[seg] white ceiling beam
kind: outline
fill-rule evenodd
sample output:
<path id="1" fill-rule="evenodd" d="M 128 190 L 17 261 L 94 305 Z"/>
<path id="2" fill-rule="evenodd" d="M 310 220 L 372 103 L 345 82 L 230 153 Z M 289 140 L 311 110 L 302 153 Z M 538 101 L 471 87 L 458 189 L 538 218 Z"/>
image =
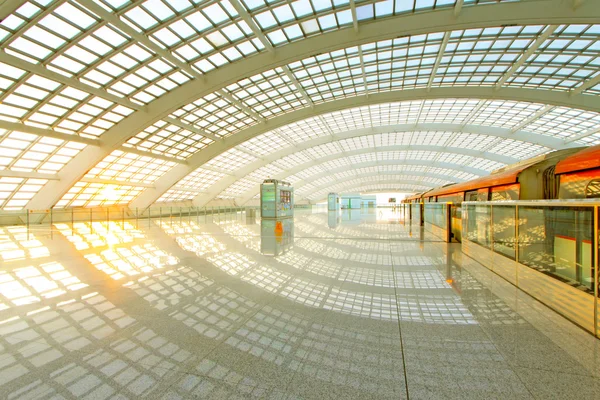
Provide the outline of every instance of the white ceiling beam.
<path id="1" fill-rule="evenodd" d="M 477 104 L 471 111 L 463 120 L 461 127 L 464 127 L 469 124 L 470 121 L 478 114 L 481 109 L 487 102 L 487 100 L 480 100 Z"/>
<path id="2" fill-rule="evenodd" d="M 138 183 L 134 182 L 114 180 L 98 178 L 89 178 L 85 177 L 81 179 L 82 182 L 91 183 L 97 183 L 109 185 L 127 186 L 138 187 L 149 188 L 153 188 L 155 185 L 138 182 Z"/>
<path id="3" fill-rule="evenodd" d="M 363 81 L 364 92 L 367 97 L 369 95 L 368 91 L 368 87 L 366 73 L 364 58 L 361 46 L 359 46 L 358 49 L 359 58 L 360 62 L 361 69 L 361 73 Z"/>
<path id="4" fill-rule="evenodd" d="M 528 125 L 541 117 L 552 110 L 555 107 L 551 105 L 547 105 L 538 110 L 538 111 L 522 121 L 517 125 L 510 129 L 510 132 L 513 133 L 517 132 L 521 130 Z"/>
<path id="5" fill-rule="evenodd" d="M 585 81 L 579 86 L 573 89 L 571 89 L 569 93 L 572 95 L 576 95 L 581 94 L 586 90 L 599 84 L 600 84 L 600 72 L 599 74 L 598 72 L 596 76 Z"/>
<path id="6" fill-rule="evenodd" d="M 461 12 L 463 6 L 464 0 L 457 0 L 454 7 L 453 12 L 453 14 L 455 18 L 459 16 Z"/>
<path id="7" fill-rule="evenodd" d="M 39 64 L 33 64 L 15 56 L 9 55 L 3 49 L 0 53 L 0 62 L 2 62 L 12 66 L 35 74 L 72 87 L 97 96 L 132 109 L 144 111 L 145 107 L 124 98 L 108 93 L 106 90 L 97 88 L 83 83 L 77 79 L 66 76 L 50 70 Z"/>
<path id="8" fill-rule="evenodd" d="M 600 126 L 594 128 L 592 128 L 573 137 L 568 139 L 563 143 L 568 144 L 569 144 L 582 139 L 593 135 L 597 133 L 600 133 Z"/>
<path id="9" fill-rule="evenodd" d="M 430 91 L 438 69 L 450 37 L 450 30 L 444 33 L 442 42 L 431 73 L 427 86 L 427 91 Z"/>
<path id="10" fill-rule="evenodd" d="M 16 10 L 23 4 L 28 0 L 5 0 L 4 2 L 0 3 L 0 22 L 1 22 L 7 17 L 13 13 Z"/>
<path id="11" fill-rule="evenodd" d="M 116 15 L 107 11 L 92 0 L 76 0 L 76 1 L 116 27 L 163 58 L 197 79 L 203 81 L 206 77 L 190 65 L 182 61 L 167 50 L 163 49 L 148 37 L 140 33 L 124 22 Z M 264 118 L 239 101 L 233 96 L 222 89 L 220 89 L 215 92 L 251 116 L 259 121 L 263 122 Z"/>
<path id="12" fill-rule="evenodd" d="M 351 13 L 353 22 L 353 28 L 354 32 L 358 33 L 359 29 L 358 24 L 358 20 L 357 16 L 356 5 L 354 0 L 349 0 Z"/>
<path id="13" fill-rule="evenodd" d="M 6 129 L 4 130 L 23 132 L 45 137 L 85 144 L 92 146 L 101 146 L 102 144 L 101 140 L 96 139 L 86 138 L 76 135 L 67 134 L 49 129 L 42 128 L 24 124 L 0 120 L 0 129 Z"/>
<path id="14" fill-rule="evenodd" d="M 15 170 L 0 170 L 0 177 L 4 177 L 34 179 L 58 180 L 59 178 L 57 174 L 48 174 L 37 172 L 13 171 Z"/>
<path id="15" fill-rule="evenodd" d="M 135 147 L 128 147 L 128 145 L 123 145 L 117 150 L 138 155 L 171 162 L 178 164 L 185 165 L 188 163 L 186 161 L 173 157 L 171 157 L 149 151 L 142 150 Z"/>
<path id="16" fill-rule="evenodd" d="M 537 50 L 556 30 L 559 27 L 556 25 L 549 25 L 543 33 L 539 35 L 537 39 L 529 46 L 526 51 L 522 53 L 518 60 L 512 64 L 511 68 L 505 73 L 495 85 L 495 89 L 499 90 L 502 86 Z"/>
<path id="17" fill-rule="evenodd" d="M 124 142 L 161 118 L 194 101 L 246 77 L 309 57 L 313 55 L 407 35 L 417 35 L 453 30 L 483 28 L 508 24 L 526 25 L 595 24 L 600 18 L 600 8 L 588 1 L 576 10 L 563 0 L 546 0 L 542 8 L 537 1 L 517 2 L 500 2 L 478 7 L 470 7 L 457 20 L 453 14 L 453 9 L 444 8 L 411 14 L 405 14 L 378 20 L 361 25 L 359 32 L 349 36 L 349 29 L 336 30 L 304 39 L 279 47 L 275 53 L 263 52 L 231 64 L 225 65 L 206 74 L 206 80 L 193 79 L 158 98 L 146 106 L 147 112 L 136 112 L 125 118 L 102 135 L 102 140 L 108 145 L 118 149 Z M 390 92 L 389 101 L 399 101 L 409 98 L 417 99 L 430 98 L 483 97 L 542 102 L 593 111 L 600 111 L 600 96 L 569 96 L 563 93 L 515 88 L 506 88 L 496 94 L 488 94 L 486 88 L 453 87 L 446 91 L 441 88 L 432 89 L 432 93 L 425 95 L 419 90 L 406 90 L 398 92 Z M 47 208 L 58 201 L 81 177 L 88 170 L 92 168 L 108 154 L 109 150 L 96 151 L 91 150 L 82 152 L 61 171 L 61 179 L 57 185 L 47 185 L 28 203 L 36 208 Z M 225 147 L 237 144 L 233 139 L 211 150 L 212 145 L 200 152 L 211 158 Z M 187 173 L 187 169 L 178 167 L 163 176 L 176 181 Z M 231 136 L 243 138 L 254 132 L 257 125 Z M 278 119 L 269 119 L 269 129 L 278 126 Z M 370 101 L 374 104 L 382 98 L 372 93 Z M 162 181 L 163 186 L 171 186 L 174 181 Z M 337 108 L 343 104 L 336 101 L 334 106 L 328 109 Z M 266 124 L 257 124 L 264 130 Z M 197 154 L 195 160 L 204 158 Z M 294 117 L 300 116 L 294 112 Z"/>
<path id="18" fill-rule="evenodd" d="M 248 12 L 244 5 L 243 5 L 237 0 L 229 0 L 230 3 L 234 8 L 240 16 L 244 22 L 248 25 L 254 34 L 269 52 L 273 52 L 274 50 L 273 46 L 257 24 L 255 22 L 252 17 Z"/>
<path id="19" fill-rule="evenodd" d="M 162 120 L 171 124 L 177 126 L 181 128 L 200 135 L 210 139 L 216 142 L 222 138 L 207 132 L 181 120 L 170 117 L 164 117 Z"/>
<path id="20" fill-rule="evenodd" d="M 192 193 L 203 194 L 207 192 L 205 191 L 200 190 L 190 187 L 188 187 L 174 186 L 170 189 L 178 191 L 194 192 Z"/>
<path id="21" fill-rule="evenodd" d="M 282 66 L 282 68 L 285 74 L 292 83 L 296 89 L 301 95 L 310 107 L 314 107 L 314 103 L 308 94 L 292 72 L 289 68 L 288 66 Z"/>

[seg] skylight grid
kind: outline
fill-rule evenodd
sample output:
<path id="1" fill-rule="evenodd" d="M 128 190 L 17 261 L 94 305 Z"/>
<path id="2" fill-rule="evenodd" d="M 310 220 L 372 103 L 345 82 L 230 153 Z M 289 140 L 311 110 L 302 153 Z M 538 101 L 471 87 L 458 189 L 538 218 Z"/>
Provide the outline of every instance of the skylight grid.
<path id="1" fill-rule="evenodd" d="M 286 156 L 274 162 L 274 165 L 278 167 L 283 169 L 287 169 L 292 168 L 301 164 L 304 164 L 314 160 L 308 154 L 303 151 L 302 151 Z"/>
<path id="2" fill-rule="evenodd" d="M 106 157 L 85 175 L 85 178 L 103 179 L 136 183 L 141 183 L 150 184 L 154 182 L 176 164 L 176 163 L 167 161 L 125 152 L 116 150 Z"/>
<path id="3" fill-rule="evenodd" d="M 226 87 L 227 91 L 254 111 L 258 113 L 264 118 L 271 118 L 281 114 L 308 106 L 307 102 L 303 98 L 301 93 L 295 88 L 294 84 L 285 73 L 282 68 L 276 68 L 241 80 Z"/>
<path id="4" fill-rule="evenodd" d="M 32 197 L 49 181 L 42 179 L 31 179 L 12 177 L 0 177 L 0 209 L 8 211 L 9 210 L 20 210 L 24 208 Z"/>
<path id="5" fill-rule="evenodd" d="M 537 38 L 539 34 L 543 32 L 544 26 L 510 26 L 479 29 L 457 30 L 451 32 L 450 37 L 433 81 L 434 86 L 449 86 L 475 84 L 479 86 L 491 86 L 496 84 L 502 77 Z"/>
<path id="6" fill-rule="evenodd" d="M 375 162 L 379 160 L 381 158 L 379 158 L 377 153 L 371 152 L 373 153 L 366 153 L 350 156 L 349 155 L 348 160 L 351 165 L 355 165 L 360 163 L 371 162 Z"/>
<path id="7" fill-rule="evenodd" d="M 238 197 L 251 189 L 255 188 L 259 184 L 257 181 L 245 178 L 240 179 L 220 193 L 218 197 L 226 197 L 231 198 Z"/>
<path id="8" fill-rule="evenodd" d="M 507 85 L 549 89 L 554 90 L 571 90 L 600 71 L 600 25 L 582 25 L 561 25 L 556 30 L 526 61 L 512 77 L 507 81 Z"/>
<path id="9" fill-rule="evenodd" d="M 87 32 L 105 28 L 95 16 L 85 9 L 75 3 L 57 1 L 50 4 L 46 1 L 29 1 L 3 20 L 0 26 L 0 39 L 6 31 L 11 34 L 4 37 L 0 45 L 7 53 L 36 64 L 47 62 L 74 42 L 91 43 L 98 39 L 88 36 Z M 104 46 L 110 45 L 101 39 Z"/>
<path id="10" fill-rule="evenodd" d="M 339 144 L 338 142 L 332 142 L 321 145 L 315 146 L 308 149 L 304 150 L 304 152 L 314 159 L 322 158 L 333 154 L 337 154 L 343 152 L 343 148 Z"/>
<path id="11" fill-rule="evenodd" d="M 0 63 L 0 87 L 4 84 L 11 90 L 0 94 L 0 118 L 12 122 L 20 122 L 39 127 L 53 129 L 57 131 L 69 134 L 77 134 L 91 138 L 95 138 L 101 135 L 108 129 L 134 111 L 127 107 L 117 105 L 113 102 L 35 74 L 28 74 L 22 70 Z"/>
<path id="12" fill-rule="evenodd" d="M 7 170 L 53 174 L 59 171 L 75 156 L 87 146 L 83 144 L 74 142 L 68 142 L 58 139 L 40 136 L 21 132 L 13 131 L 13 132 L 0 129 L 0 170 L 5 169 Z"/>
<path id="13" fill-rule="evenodd" d="M 492 153 L 503 154 L 509 154 L 513 157 L 521 159 L 525 159 L 541 154 L 552 151 L 547 147 L 530 143 L 526 143 L 519 141 L 507 139 L 504 139 L 496 145 L 488 150 Z"/>
<path id="14" fill-rule="evenodd" d="M 229 172 L 234 171 L 258 159 L 256 157 L 249 154 L 233 148 L 217 156 L 206 163 L 205 166 L 208 167 L 216 168 L 220 170 Z"/>
<path id="15" fill-rule="evenodd" d="M 173 189 L 169 189 L 156 201 L 157 203 L 170 202 L 176 202 L 192 200 L 194 198 L 199 194 L 193 191 L 177 190 Z"/>
<path id="16" fill-rule="evenodd" d="M 450 134 L 446 136 L 444 141 L 435 144 L 444 144 L 445 146 L 457 148 L 466 148 L 476 150 L 485 151 L 487 147 L 495 142 L 497 138 L 492 136 L 483 135 L 477 134 L 461 133 L 457 133 L 454 135 Z"/>
<path id="17" fill-rule="evenodd" d="M 124 146 L 133 147 L 138 149 L 181 159 L 185 159 L 214 142 L 213 140 L 202 135 L 169 123 L 162 120 L 160 120 L 128 140 Z"/>
<path id="18" fill-rule="evenodd" d="M 252 180 L 261 182 L 266 179 L 271 179 L 280 174 L 284 172 L 284 170 L 272 164 L 267 165 L 262 167 L 254 171 L 246 176 L 247 178 Z"/>
<path id="19" fill-rule="evenodd" d="M 75 184 L 56 204 L 55 208 L 78 207 L 83 207 L 106 206 L 121 204 L 128 204 L 141 193 L 144 188 L 135 186 L 107 184 L 103 183 L 90 183 L 80 181 Z"/>
<path id="20" fill-rule="evenodd" d="M 364 94 L 366 84 L 370 92 L 376 92 L 418 87 L 424 87 L 427 83 L 443 37 L 442 33 L 411 36 L 362 45 L 315 56 L 290 64 L 291 70 L 307 92 L 316 103 L 350 96 Z"/>
<path id="21" fill-rule="evenodd" d="M 254 154 L 262 156 L 266 155 L 281 149 L 289 146 L 290 142 L 285 140 L 281 136 L 277 134 L 277 129 L 258 136 L 247 141 L 241 144 L 240 147 Z"/>
<path id="22" fill-rule="evenodd" d="M 428 100 L 424 102 L 421 112 L 421 117 L 419 118 L 419 122 L 424 123 L 467 123 L 466 118 L 472 113 L 479 103 L 479 100 L 471 99 L 441 99 L 437 100 Z"/>
<path id="23" fill-rule="evenodd" d="M 211 186 L 216 182 L 224 177 L 226 173 L 222 173 L 202 168 L 198 168 L 189 174 L 180 181 L 177 186 L 184 188 L 193 188 L 199 190 L 204 190 Z"/>
<path id="24" fill-rule="evenodd" d="M 251 29 L 239 16 L 229 1 L 195 2 L 194 6 L 189 1 L 163 1 L 157 0 L 142 3 L 138 6 L 131 8 L 121 14 L 121 19 L 132 26 L 137 30 L 145 33 L 159 46 L 166 49 L 201 72 L 206 73 L 214 69 L 264 50 L 264 47 L 258 38 L 254 37 Z"/>
<path id="25" fill-rule="evenodd" d="M 356 185 L 352 183 L 348 184 L 341 184 L 334 189 L 339 191 L 350 190 L 361 193 L 378 192 L 386 192 L 407 191 L 412 193 L 415 192 L 422 192 L 431 189 L 431 187 L 426 185 L 404 184 L 399 182 L 394 184 L 390 183 L 360 184 Z M 312 192 L 305 196 L 306 199 L 317 200 L 324 199 L 332 189 L 326 188 L 321 190 Z"/>
<path id="26" fill-rule="evenodd" d="M 564 139 L 582 134 L 599 126 L 600 124 L 600 114 L 594 112 L 564 107 L 556 107 L 529 124 L 522 128 L 523 130 L 549 136 L 552 136 Z"/>
<path id="27" fill-rule="evenodd" d="M 468 124 L 474 125 L 495 126 L 509 128 L 513 128 L 525 120 L 531 117 L 544 108 L 544 104 L 501 100 L 488 100 L 479 110 L 477 114 L 472 117 Z"/>
<path id="28" fill-rule="evenodd" d="M 300 39 L 352 25 L 352 15 L 347 1 L 335 1 L 335 6 L 330 0 L 301 0 L 290 3 L 281 0 L 269 1 L 268 5 L 262 0 L 241 0 L 254 22 L 268 39 L 274 47 L 281 46 Z"/>
<path id="29" fill-rule="evenodd" d="M 248 115 L 234 104 L 217 93 L 212 93 L 182 107 L 171 114 L 171 117 L 182 120 L 192 125 L 197 128 L 218 136 L 226 136 L 256 124 L 256 120 Z"/>

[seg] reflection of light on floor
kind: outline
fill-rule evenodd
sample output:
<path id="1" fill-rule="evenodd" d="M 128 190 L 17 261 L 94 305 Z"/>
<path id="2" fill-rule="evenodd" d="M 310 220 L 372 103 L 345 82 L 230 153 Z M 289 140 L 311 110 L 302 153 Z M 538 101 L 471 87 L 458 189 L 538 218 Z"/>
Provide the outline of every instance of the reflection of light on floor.
<path id="1" fill-rule="evenodd" d="M 185 297 L 196 295 L 215 283 L 189 267 L 180 267 L 175 269 L 144 277 L 135 281 L 131 281 L 123 285 L 135 291 L 139 295 L 147 301 L 155 308 L 161 310 L 180 304 Z"/>
<path id="2" fill-rule="evenodd" d="M 163 268 L 167 266 L 178 264 L 178 259 L 161 250 L 151 243 L 147 243 L 142 245 L 136 245 L 129 247 L 121 247 L 113 249 L 105 250 L 95 254 L 87 254 L 83 256 L 99 270 L 107 274 L 112 278 L 116 280 L 144 273 L 149 273 L 155 270 Z"/>
<path id="3" fill-rule="evenodd" d="M 60 264 L 56 262 L 50 263 L 42 264 L 37 267 L 31 266 L 16 269 L 9 271 L 0 271 L 0 295 L 15 305 L 21 305 L 39 302 L 43 298 L 49 298 L 56 297 L 71 291 L 75 291 L 88 286 L 75 277 Z M 0 304 L 0 310 L 8 308 L 5 304 Z"/>
<path id="4" fill-rule="evenodd" d="M 77 250 L 84 250 L 92 248 L 122 244 L 131 243 L 137 238 L 144 238 L 144 235 L 131 224 L 125 221 L 124 228 L 121 223 L 111 222 L 96 222 L 88 223 L 74 223 L 73 226 L 61 223 L 54 225 L 68 240 L 74 244 Z"/>
<path id="5" fill-rule="evenodd" d="M 346 314 L 377 319 L 417 321 L 430 323 L 455 324 L 473 323 L 473 317 L 456 296 L 438 295 L 420 295 L 404 304 L 399 318 L 394 296 L 364 292 L 352 292 L 302 276 L 294 276 L 281 271 L 274 266 L 266 265 L 255 260 L 250 255 L 237 252 L 228 252 L 224 245 L 221 251 L 207 258 L 209 262 L 226 273 L 270 292 L 274 292 L 293 301 L 307 306 L 327 309 Z M 286 264 L 322 277 L 337 279 L 338 285 L 349 282 L 371 286 L 407 289 L 446 289 L 451 288 L 440 271 L 399 271 L 395 273 L 391 268 L 381 268 L 376 266 L 387 263 L 391 264 L 392 256 L 384 253 L 380 243 L 374 242 L 364 246 L 373 250 L 377 254 L 369 254 L 369 250 L 353 251 L 345 251 L 340 248 L 335 248 L 308 238 L 303 238 L 295 241 L 295 246 L 315 254 L 319 254 L 319 258 L 302 258 L 300 254 L 294 251 L 270 261 L 279 264 Z M 431 266 L 433 258 L 425 256 L 400 256 L 394 255 L 394 262 L 413 262 L 417 265 Z M 373 261 L 374 267 L 354 267 L 346 263 L 347 258 L 358 264 L 367 264 L 367 260 Z M 227 225 L 234 232 L 241 232 L 235 226 L 240 222 L 230 220 Z M 206 240 L 212 237 L 209 233 L 202 233 L 197 240 Z M 236 241 L 247 240 L 248 236 L 230 235 Z M 193 240 L 186 236 L 186 244 Z M 289 261 L 298 261 L 297 266 Z"/>
<path id="6" fill-rule="evenodd" d="M 252 261 L 245 255 L 239 253 L 228 252 L 224 253 L 221 253 L 207 258 L 207 260 L 220 269 L 227 273 L 231 275 L 237 275 L 250 268 L 257 264 L 253 261 Z"/>
<path id="7" fill-rule="evenodd" d="M 177 236 L 176 241 L 181 248 L 185 250 L 193 252 L 197 255 L 201 257 L 207 254 L 216 253 L 220 252 L 225 250 L 225 245 L 219 242 L 213 237 L 209 235 L 187 235 L 183 236 Z"/>
<path id="8" fill-rule="evenodd" d="M 113 279 L 118 280 L 128 277 L 150 273 L 155 270 L 178 264 L 178 259 L 165 252 L 146 240 L 136 245 L 135 240 L 142 240 L 146 239 L 145 235 L 131 224 L 127 222 L 123 225 L 115 223 L 95 222 L 93 223 L 75 223 L 72 227 L 65 224 L 56 224 L 57 229 L 81 252 L 90 251 L 83 256 L 99 270 L 107 274 Z M 110 247 L 105 250 L 93 250 L 105 246 Z"/>
<path id="9" fill-rule="evenodd" d="M 43 246 L 41 242 L 35 238 L 34 234 L 27 235 L 27 228 L 23 226 L 16 226 L 14 227 L 10 227 L 0 228 L 0 258 L 5 262 L 13 261 L 46 257 L 50 254 L 47 248 Z"/>

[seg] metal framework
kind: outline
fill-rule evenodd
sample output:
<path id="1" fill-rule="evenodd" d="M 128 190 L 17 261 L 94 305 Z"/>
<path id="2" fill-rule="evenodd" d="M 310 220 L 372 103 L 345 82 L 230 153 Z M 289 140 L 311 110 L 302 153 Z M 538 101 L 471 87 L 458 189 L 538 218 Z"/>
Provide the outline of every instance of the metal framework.
<path id="1" fill-rule="evenodd" d="M 589 61 L 597 57 L 598 30 L 592 25 L 600 19 L 600 10 L 593 2 L 550 0 L 536 2 L 464 3 L 460 1 L 418 9 L 402 9 L 402 3 L 394 0 L 392 9 L 372 1 L 353 1 L 330 8 L 305 8 L 279 0 L 256 8 L 241 0 L 230 1 L 233 8 L 214 0 L 197 4 L 132 1 L 115 6 L 114 2 L 85 0 L 44 2 L 9 0 L 0 5 L 0 151 L 8 155 L 0 160 L 0 182 L 6 184 L 0 195 L 0 208 L 9 209 L 124 203 L 134 200 L 145 207 L 214 158 L 263 133 L 314 116 L 362 105 L 422 99 L 466 98 L 511 100 L 549 105 L 548 111 L 513 128 L 515 137 L 562 107 L 588 116 L 580 131 L 546 135 L 560 140 L 562 145 L 598 143 L 597 116 L 600 108 L 598 67 Z M 120 194 L 113 199 L 85 199 L 90 190 L 103 191 L 110 186 Z M 371 16 L 357 15 L 357 7 L 372 7 Z"/>

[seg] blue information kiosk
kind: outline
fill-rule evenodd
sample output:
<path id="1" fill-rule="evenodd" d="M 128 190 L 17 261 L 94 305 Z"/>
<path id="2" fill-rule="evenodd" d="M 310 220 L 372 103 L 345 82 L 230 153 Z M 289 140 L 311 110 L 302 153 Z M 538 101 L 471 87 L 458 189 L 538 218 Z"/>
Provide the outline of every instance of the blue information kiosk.
<path id="1" fill-rule="evenodd" d="M 294 199 L 294 190 L 290 183 L 272 179 L 266 179 L 261 185 L 260 199 L 261 201 L 261 218 L 272 218 L 276 219 L 293 217 L 294 213 L 294 207 L 293 203 Z"/>

